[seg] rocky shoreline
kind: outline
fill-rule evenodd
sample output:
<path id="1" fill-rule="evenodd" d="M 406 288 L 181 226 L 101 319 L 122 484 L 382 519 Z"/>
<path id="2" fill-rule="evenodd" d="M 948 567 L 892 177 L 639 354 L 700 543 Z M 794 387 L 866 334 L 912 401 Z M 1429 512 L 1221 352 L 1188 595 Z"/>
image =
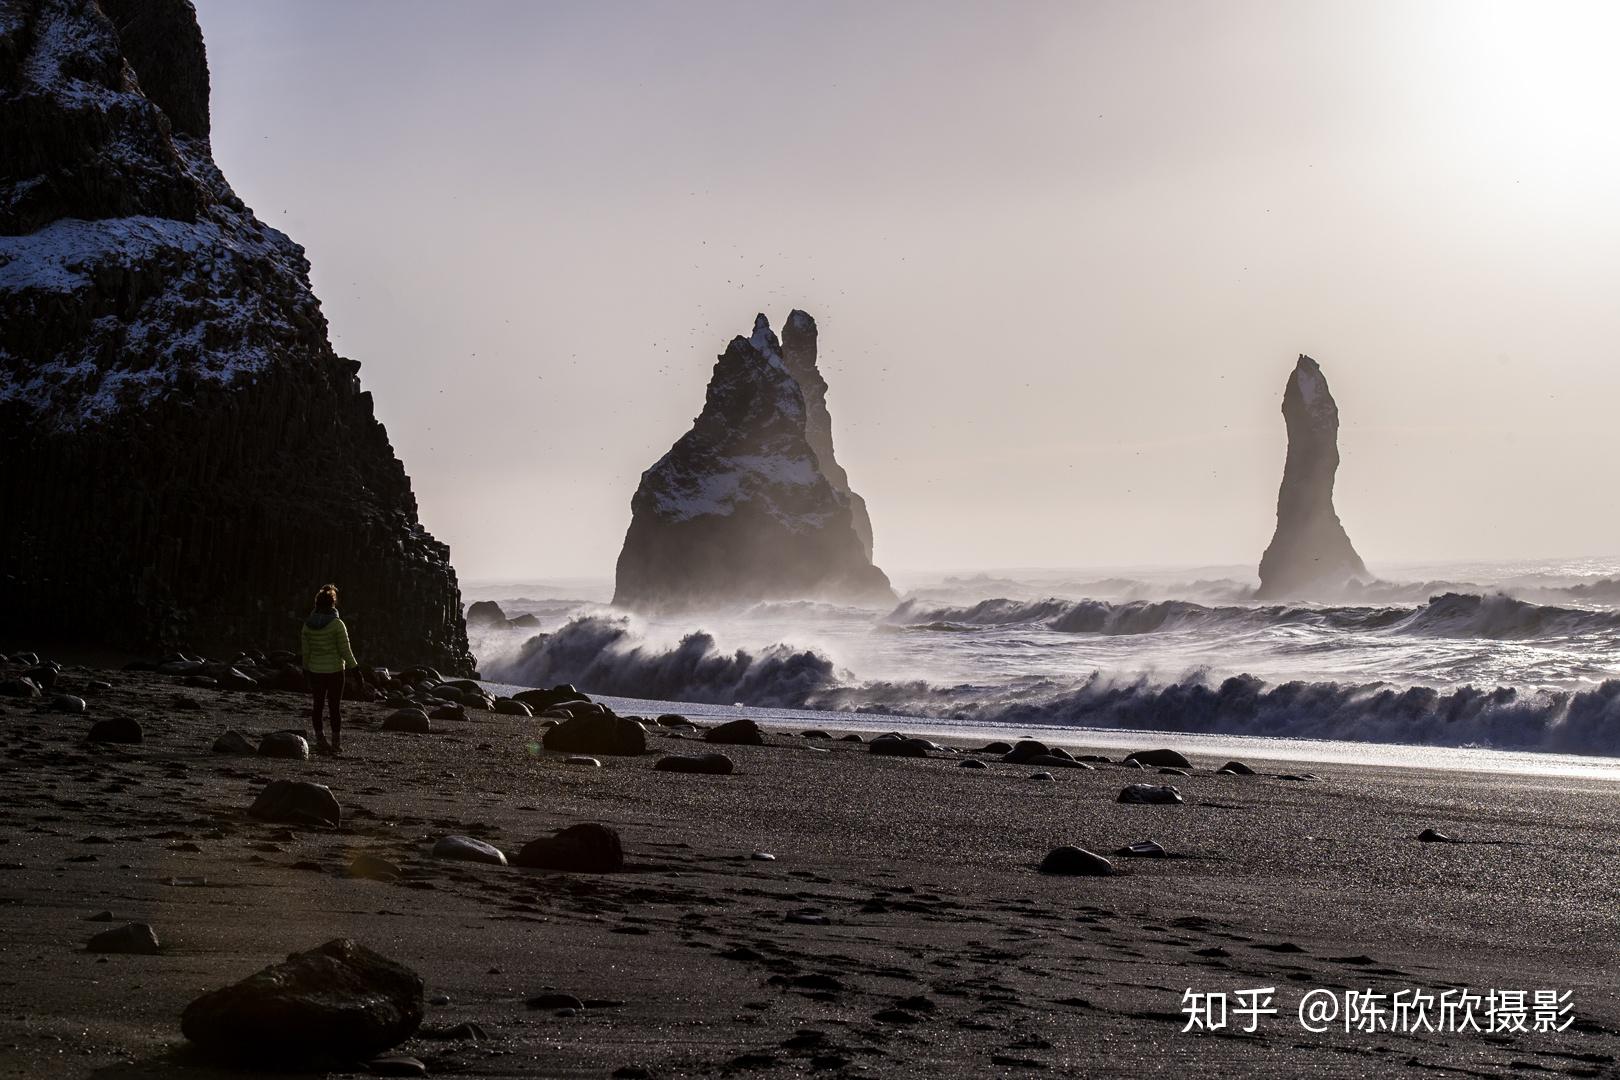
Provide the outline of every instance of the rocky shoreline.
<path id="1" fill-rule="evenodd" d="M 953 746 L 896 732 L 837 739 L 829 732 L 620 715 L 566 687 L 494 699 L 480 684 L 418 675 L 346 705 L 344 758 L 306 757 L 292 740 L 308 737 L 301 694 L 196 683 L 198 672 L 101 670 L 12 654 L 0 672 L 0 1076 L 236 1075 L 207 1048 L 210 1017 L 241 1045 L 326 1031 L 307 1017 L 243 1037 L 234 1012 L 264 968 L 286 962 L 329 992 L 334 981 L 392 1004 L 368 1039 L 288 1067 L 347 1074 L 610 1077 L 1180 1074 L 1228 1076 L 1491 1075 L 1527 1068 L 1569 1076 L 1609 1075 L 1620 1052 L 1620 1011 L 1613 993 L 1618 784 L 1388 769 L 1226 762 L 1154 746 L 1124 758 L 1077 743 Z M 1560 1033 L 1305 1032 L 1290 1011 L 1304 991 L 1556 988 L 1572 992 L 1571 1027 Z M 1228 991 L 1274 986 L 1281 1012 L 1252 1032 L 1185 1033 L 1184 991 Z M 50 688 L 15 697 L 30 670 Z M 137 731 L 140 739 L 103 741 L 96 731 Z"/>

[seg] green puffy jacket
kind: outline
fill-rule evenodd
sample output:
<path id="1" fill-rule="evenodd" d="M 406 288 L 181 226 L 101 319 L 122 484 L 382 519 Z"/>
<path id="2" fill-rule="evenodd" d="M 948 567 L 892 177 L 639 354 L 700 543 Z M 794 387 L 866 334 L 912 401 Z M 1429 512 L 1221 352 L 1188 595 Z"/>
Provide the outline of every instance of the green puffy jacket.
<path id="1" fill-rule="evenodd" d="M 345 624 L 334 612 L 315 612 L 307 619 L 301 630 L 301 654 L 304 668 L 310 672 L 322 674 L 338 672 L 359 666 L 352 652 Z"/>

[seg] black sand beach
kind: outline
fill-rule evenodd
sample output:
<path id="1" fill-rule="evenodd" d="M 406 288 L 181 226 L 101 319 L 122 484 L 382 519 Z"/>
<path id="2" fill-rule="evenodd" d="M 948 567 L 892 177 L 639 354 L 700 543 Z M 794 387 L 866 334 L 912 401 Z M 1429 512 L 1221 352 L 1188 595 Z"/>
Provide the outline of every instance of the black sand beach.
<path id="1" fill-rule="evenodd" d="M 763 1076 L 1270 1075 L 1613 1075 L 1620 1046 L 1620 1007 L 1613 990 L 1620 856 L 1616 783 L 1379 768 L 1257 765 L 1257 776 L 1215 774 L 1224 761 L 1195 760 L 1187 777 L 1097 763 L 1093 770 L 1002 764 L 993 755 L 933 752 L 927 760 L 877 756 L 865 745 L 769 731 L 766 746 L 708 746 L 653 723 L 648 754 L 579 765 L 540 748 L 540 720 L 474 711 L 425 735 L 380 730 L 383 705 L 349 703 L 345 757 L 291 761 L 213 754 L 210 744 L 228 727 L 257 736 L 302 725 L 302 696 L 186 687 L 168 676 L 66 667 L 57 689 L 87 697 L 85 716 L 50 711 L 46 701 L 0 700 L 0 1073 L 13 1077 L 214 1075 L 180 1035 L 179 1014 L 196 996 L 333 937 L 349 936 L 420 973 L 430 1002 L 422 1032 L 399 1048 L 435 1074 L 491 1076 Z M 1564 1032 L 1424 1032 L 1305 1031 L 1296 1012 L 1303 994 L 1313 991 L 1571 991 Z M 474 835 L 512 854 L 530 840 L 584 821 L 608 823 L 622 834 L 627 865 L 617 874 L 562 873 L 439 860 L 428 853 L 443 835 Z M 256 821 L 244 812 L 267 782 L 285 777 L 329 785 L 344 810 L 337 830 Z M 1183 993 L 1277 988 L 1253 1035 L 1236 1013 L 1221 1034 L 1184 1033 Z M 86 953 L 93 933 L 130 922 L 150 923 L 162 944 L 156 956 Z M 1038 873 L 1047 850 L 1068 843 L 1108 856 L 1119 873 L 1101 878 Z M 655 772 L 657 755 L 722 750 L 736 763 L 731 776 Z M 91 723 L 133 717 L 145 731 L 139 746 L 86 743 Z M 1115 800 L 1127 783 L 1174 783 L 1182 805 L 1124 805 Z M 400 873 L 386 882 L 348 875 L 357 855 L 387 859 Z M 1133 858 L 1109 853 L 1150 838 L 1175 858 Z M 431 1038 L 474 1024 L 481 1038 Z M 1431 827 L 1461 843 L 1418 841 Z M 1279 780 L 1315 769 L 1323 780 Z"/>

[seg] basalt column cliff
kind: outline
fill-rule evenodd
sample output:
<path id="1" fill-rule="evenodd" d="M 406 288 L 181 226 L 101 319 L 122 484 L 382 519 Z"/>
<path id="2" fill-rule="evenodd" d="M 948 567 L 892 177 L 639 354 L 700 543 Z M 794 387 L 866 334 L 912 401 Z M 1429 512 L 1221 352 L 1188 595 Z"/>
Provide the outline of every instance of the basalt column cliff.
<path id="1" fill-rule="evenodd" d="M 1369 580 L 1370 575 L 1343 528 L 1333 505 L 1333 489 L 1339 461 L 1337 438 L 1339 423 L 1337 406 L 1316 361 L 1302 354 L 1286 385 L 1282 408 L 1288 435 L 1287 457 L 1278 500 L 1277 529 L 1259 565 L 1260 587 L 1256 596 L 1263 599 L 1333 595 L 1352 582 Z"/>
<path id="2" fill-rule="evenodd" d="M 750 337 L 735 337 L 715 366 L 702 413 L 668 453 L 644 473 L 632 503 L 632 521 L 618 562 L 615 604 L 654 611 L 799 599 L 888 606 L 895 600 L 886 576 L 871 563 L 871 527 L 863 501 L 849 489 L 846 475 L 833 456 L 830 421 L 825 404 L 826 385 L 816 366 L 816 324 L 805 312 L 792 312 L 781 344 L 761 314 Z"/>
<path id="3" fill-rule="evenodd" d="M 256 219 L 227 184 L 210 155 L 207 61 L 195 13 L 187 0 L 8 0 L 0 5 L 0 461 L 0 635 L 17 642 L 50 640 L 142 650 L 175 645 L 204 651 L 296 647 L 299 622 L 319 584 L 335 581 L 362 662 L 430 662 L 454 672 L 471 669 L 456 580 L 446 549 L 421 527 L 410 483 L 356 376 L 360 365 L 333 353 L 302 248 Z"/>

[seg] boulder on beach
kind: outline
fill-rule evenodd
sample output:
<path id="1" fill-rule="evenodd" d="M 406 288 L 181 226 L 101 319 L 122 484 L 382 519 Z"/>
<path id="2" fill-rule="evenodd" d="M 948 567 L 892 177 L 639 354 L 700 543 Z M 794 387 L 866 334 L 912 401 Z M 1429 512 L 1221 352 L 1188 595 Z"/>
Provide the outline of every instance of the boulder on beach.
<path id="1" fill-rule="evenodd" d="M 262 790 L 248 810 L 249 816 L 262 820 L 307 825 L 337 827 L 341 824 L 341 808 L 328 786 L 302 781 L 274 780 Z"/>
<path id="2" fill-rule="evenodd" d="M 1116 872 L 1110 860 L 1084 849 L 1074 846 L 1060 846 L 1049 851 L 1040 864 L 1039 869 L 1042 874 L 1074 876 L 1108 876 Z"/>
<path id="3" fill-rule="evenodd" d="M 402 708 L 386 717 L 381 726 L 382 731 L 400 732 L 420 734 L 430 734 L 432 730 L 431 722 L 427 713 L 419 708 Z"/>
<path id="4" fill-rule="evenodd" d="M 669 451 L 644 472 L 631 503 L 632 517 L 617 564 L 614 605 L 644 611 L 674 611 L 776 600 L 820 600 L 888 608 L 896 602 L 887 577 L 872 562 L 871 524 L 863 501 L 853 492 L 833 453 L 825 383 L 816 366 L 817 333 L 814 319 L 797 309 L 789 315 L 780 343 L 763 313 L 756 318 L 751 336 L 735 336 L 715 365 L 701 414 Z"/>
<path id="5" fill-rule="evenodd" d="M 715 744 L 759 746 L 764 744 L 764 734 L 758 723 L 751 719 L 744 718 L 721 724 L 704 732 L 704 741 Z"/>
<path id="6" fill-rule="evenodd" d="M 1173 768 L 1188 769 L 1192 767 L 1188 759 L 1179 752 L 1169 749 L 1153 749 L 1133 752 L 1123 760 L 1134 761 L 1147 768 Z"/>
<path id="7" fill-rule="evenodd" d="M 516 866 L 562 871 L 603 873 L 620 871 L 624 865 L 622 845 L 617 831 L 608 826 L 596 823 L 581 823 L 562 829 L 552 836 L 535 840 L 524 846 L 512 860 Z"/>
<path id="8" fill-rule="evenodd" d="M 1118 803 L 1159 805 L 1180 804 L 1183 800 L 1178 788 L 1170 785 L 1139 784 L 1130 784 L 1122 790 L 1117 799 Z"/>
<path id="9" fill-rule="evenodd" d="M 87 703 L 83 698 L 73 695 L 59 694 L 52 698 L 50 705 L 51 711 L 73 714 L 84 714 L 87 710 Z"/>
<path id="10" fill-rule="evenodd" d="M 561 753 L 604 754 L 620 756 L 635 756 L 646 752 L 646 731 L 639 723 L 608 713 L 572 716 L 546 731 L 542 743 L 547 750 Z"/>
<path id="11" fill-rule="evenodd" d="M 734 770 L 734 764 L 730 758 L 721 753 L 709 753 L 695 756 L 668 755 L 658 759 L 654 767 L 659 771 L 678 773 L 714 775 L 730 775 Z"/>
<path id="12" fill-rule="evenodd" d="M 430 720 L 440 720 L 465 721 L 467 717 L 466 706 L 449 702 L 434 708 L 427 714 Z"/>
<path id="13" fill-rule="evenodd" d="M 234 729 L 228 729 L 216 738 L 212 746 L 212 752 L 220 754 L 235 755 L 253 755 L 257 754 L 257 748 L 248 737 L 241 732 Z"/>
<path id="14" fill-rule="evenodd" d="M 934 744 L 927 740 L 900 736 L 884 736 L 873 739 L 868 745 L 869 753 L 875 756 L 887 756 L 911 758 L 927 758 Z"/>
<path id="15" fill-rule="evenodd" d="M 1115 851 L 1114 854 L 1125 857 L 1142 858 L 1160 858 L 1167 857 L 1168 853 L 1163 846 L 1152 840 L 1145 840 L 1131 843 Z"/>
<path id="16" fill-rule="evenodd" d="M 146 923 L 132 923 L 118 928 L 104 931 L 93 936 L 86 945 L 87 952 L 140 955 L 156 955 L 160 950 L 160 944 L 154 929 Z"/>
<path id="17" fill-rule="evenodd" d="M 969 758 L 960 761 L 958 767 L 961 768 L 982 770 L 989 768 L 984 762 L 977 759 Z"/>
<path id="18" fill-rule="evenodd" d="M 0 681 L 0 696 L 27 699 L 38 698 L 42 696 L 42 688 L 32 680 L 25 677 L 17 677 Z"/>
<path id="19" fill-rule="evenodd" d="M 1050 755 L 1050 749 L 1045 743 L 1035 740 L 1026 740 L 1019 741 L 1004 752 L 1001 759 L 1004 763 L 1017 764 L 1025 764 L 1032 758 L 1040 756 L 1046 756 Z"/>
<path id="20" fill-rule="evenodd" d="M 437 858 L 481 863 L 505 866 L 508 861 L 504 853 L 492 845 L 472 837 L 457 835 L 450 835 L 439 839 L 432 849 L 432 855 Z"/>
<path id="21" fill-rule="evenodd" d="M 496 698 L 494 702 L 494 711 L 499 714 L 526 717 L 533 717 L 533 712 L 529 705 L 513 698 Z"/>
<path id="22" fill-rule="evenodd" d="M 589 704 L 589 698 L 569 684 L 562 684 L 549 689 L 538 688 L 521 691 L 512 695 L 513 700 L 522 701 L 538 713 L 562 704 L 576 702 Z"/>
<path id="23" fill-rule="evenodd" d="M 264 735 L 257 748 L 257 756 L 286 759 L 307 759 L 311 755 L 308 741 L 299 733 L 288 731 L 279 731 Z M 216 749 L 220 743 L 216 742 Z"/>
<path id="24" fill-rule="evenodd" d="M 1237 760 L 1233 760 L 1227 762 L 1216 771 L 1220 774 L 1231 775 L 1253 775 L 1254 771 L 1249 765 Z"/>
<path id="25" fill-rule="evenodd" d="M 390 1049 L 415 1033 L 425 1013 L 423 981 L 415 972 L 349 939 L 340 938 L 272 965 L 235 984 L 202 995 L 186 1006 L 181 1018 L 181 1032 L 198 1047 L 218 1057 L 251 1063 L 332 1064 L 347 1066 Z"/>
<path id="26" fill-rule="evenodd" d="M 143 729 L 139 722 L 130 717 L 116 717 L 98 721 L 92 725 L 86 737 L 90 742 L 121 744 L 140 744 L 143 740 Z"/>
<path id="27" fill-rule="evenodd" d="M 1052 768 L 1050 767 L 1069 768 L 1083 770 L 1092 770 L 1093 766 L 1084 762 L 1079 761 L 1066 754 L 1041 754 L 1027 758 L 1022 764 Z"/>

